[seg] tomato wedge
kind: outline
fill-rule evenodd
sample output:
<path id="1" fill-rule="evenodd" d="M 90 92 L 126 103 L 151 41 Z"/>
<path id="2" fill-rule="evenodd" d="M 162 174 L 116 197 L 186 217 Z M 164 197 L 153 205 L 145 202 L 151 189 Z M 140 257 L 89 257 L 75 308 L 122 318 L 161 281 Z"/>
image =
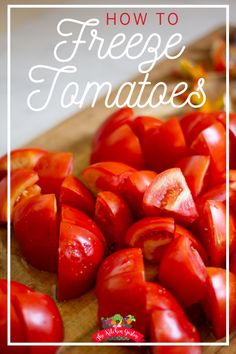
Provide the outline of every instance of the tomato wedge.
<path id="1" fill-rule="evenodd" d="M 35 171 L 37 171 L 39 178 L 39 184 L 42 189 L 42 193 L 46 194 L 49 193 L 54 193 L 59 197 L 60 189 L 61 185 L 65 177 L 71 174 L 73 167 L 73 157 L 71 153 L 67 152 L 50 152 L 45 154 L 40 158 L 35 167 Z"/>
<path id="2" fill-rule="evenodd" d="M 149 216 L 162 215 L 172 216 L 177 220 L 185 222 L 190 223 L 197 219 L 198 215 L 191 193 L 183 175 L 180 168 L 173 168 L 165 171 L 159 174 L 153 181 L 147 189 L 144 195 L 143 200 L 143 205 L 145 214 Z"/>
<path id="3" fill-rule="evenodd" d="M 143 255 L 145 259 L 151 262 L 159 262 L 163 256 L 168 246 L 173 239 L 174 235 L 175 225 L 173 218 L 161 217 L 147 217 L 138 221 L 131 226 L 128 230 L 125 239 L 127 245 L 131 247 L 137 247 L 142 249 Z"/>
<path id="4" fill-rule="evenodd" d="M 226 270 L 219 268 L 211 268 L 207 268 L 208 277 L 207 290 L 206 295 L 202 302 L 206 315 L 212 325 L 214 334 L 217 339 L 225 337 L 226 333 Z M 229 310 L 229 318 L 230 322 L 229 324 L 230 332 L 236 325 L 236 276 L 230 272 L 229 277 L 229 289 L 230 293 Z"/>
<path id="5" fill-rule="evenodd" d="M 207 273 L 203 262 L 198 252 L 194 248 L 192 243 L 189 238 L 181 236 L 172 241 L 161 261 L 159 272 L 159 277 L 161 284 L 171 291 L 183 306 L 186 307 L 198 302 L 204 298 L 206 291 Z"/>
<path id="6" fill-rule="evenodd" d="M 26 260 L 33 266 L 39 269 L 51 272 L 57 272 L 58 254 L 58 248 L 59 244 L 58 237 L 58 221 L 56 200 L 55 195 L 51 194 L 49 195 L 38 195 L 21 201 L 14 209 L 13 219 L 14 233 L 16 238 L 19 243 L 22 252 Z"/>
<path id="7" fill-rule="evenodd" d="M 193 156 L 187 157 L 180 160 L 175 164 L 175 166 L 180 168 L 185 178 L 189 188 L 191 191 L 193 197 L 195 197 L 199 195 L 206 186 L 207 182 L 207 174 L 210 162 L 210 160 L 209 156 L 199 155 L 195 155 Z M 197 172 L 196 170 L 197 167 Z"/>
<path id="8" fill-rule="evenodd" d="M 215 201 L 224 203 L 226 200 L 226 185 L 227 184 L 224 183 L 220 184 L 208 189 L 205 193 L 195 199 L 195 201 L 197 208 L 197 209 L 200 214 L 205 204 L 208 200 L 213 200 Z"/>
<path id="9" fill-rule="evenodd" d="M 132 120 L 131 127 L 138 138 L 139 138 L 140 142 L 142 142 L 146 132 L 152 128 L 156 127 L 160 127 L 163 123 L 160 119 L 148 116 L 138 116 L 133 121 Z"/>
<path id="10" fill-rule="evenodd" d="M 93 216 L 95 207 L 95 201 L 93 195 L 79 179 L 73 176 L 67 176 L 62 183 L 60 191 L 60 195 L 59 200 L 60 200 L 60 204 L 66 204 L 73 207 L 77 208 L 91 216 Z"/>
<path id="11" fill-rule="evenodd" d="M 95 194 L 101 191 L 106 190 L 118 193 L 124 180 L 128 175 L 136 171 L 134 168 L 125 164 L 117 162 L 101 162 L 89 166 L 82 171 L 81 174 L 82 179 L 89 189 Z"/>
<path id="12" fill-rule="evenodd" d="M 27 198 L 31 196 L 40 194 L 40 187 L 35 183 L 39 180 L 37 173 L 31 170 L 27 169 L 20 169 L 12 172 L 11 175 L 11 194 L 10 198 L 11 216 L 13 211 L 14 206 L 22 199 Z M 7 222 L 7 176 L 0 181 L 0 222 Z"/>
<path id="13" fill-rule="evenodd" d="M 236 277 L 236 252 L 235 252 L 231 254 L 230 257 L 230 270 Z"/>
<path id="14" fill-rule="evenodd" d="M 127 229 L 132 224 L 133 220 L 131 213 L 128 206 L 122 197 L 112 192 L 104 191 L 97 194 L 95 210 L 95 221 L 102 231 L 107 241 L 108 247 L 110 251 L 114 251 L 123 248 L 125 244 L 124 240 Z"/>

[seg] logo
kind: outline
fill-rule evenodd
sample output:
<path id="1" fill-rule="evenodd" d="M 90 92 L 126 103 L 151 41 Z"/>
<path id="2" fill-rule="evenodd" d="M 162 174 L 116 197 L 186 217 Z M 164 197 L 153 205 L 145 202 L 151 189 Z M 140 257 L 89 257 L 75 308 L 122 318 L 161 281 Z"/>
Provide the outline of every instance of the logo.
<path id="1" fill-rule="evenodd" d="M 144 335 L 137 331 L 132 328 L 132 324 L 136 322 L 136 318 L 132 315 L 128 315 L 124 317 L 119 314 L 115 314 L 114 316 L 106 318 L 102 317 L 101 320 L 102 330 L 98 331 L 92 336 L 92 340 L 96 342 L 103 342 L 107 341 L 112 342 L 128 342 L 132 341 L 137 342 L 144 342 L 143 336 Z"/>

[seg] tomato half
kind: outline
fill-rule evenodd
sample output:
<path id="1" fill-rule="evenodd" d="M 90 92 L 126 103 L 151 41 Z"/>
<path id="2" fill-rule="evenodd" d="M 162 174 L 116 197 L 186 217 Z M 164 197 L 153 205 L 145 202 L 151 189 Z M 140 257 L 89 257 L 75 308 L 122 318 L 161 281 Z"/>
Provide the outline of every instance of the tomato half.
<path id="1" fill-rule="evenodd" d="M 198 216 L 198 214 L 191 193 L 183 175 L 179 168 L 173 168 L 165 171 L 157 175 L 146 191 L 143 198 L 143 205 L 145 213 L 147 216 L 163 215 L 171 216 L 178 220 L 188 223 L 193 222 Z"/>
<path id="2" fill-rule="evenodd" d="M 133 220 L 131 213 L 127 204 L 123 198 L 116 194 L 108 191 L 100 192 L 97 196 L 95 210 L 95 221 L 102 231 L 107 240 L 108 248 L 112 251 L 117 250 L 124 247 L 125 243 L 124 240 L 127 229 L 132 224 Z"/>
<path id="3" fill-rule="evenodd" d="M 58 252 L 59 243 L 58 238 L 58 221 L 56 200 L 55 195 L 51 194 L 49 195 L 40 195 L 25 199 L 18 203 L 14 210 L 13 219 L 14 233 L 16 238 L 19 243 L 22 252 L 26 260 L 32 265 L 38 269 L 53 272 L 57 272 Z"/>
<path id="4" fill-rule="evenodd" d="M 194 248 L 192 243 L 189 238 L 181 236 L 172 241 L 161 261 L 159 272 L 159 277 L 161 284 L 171 291 L 183 306 L 186 307 L 198 302 L 205 296 L 206 291 L 207 273 L 203 262 L 198 252 Z"/>

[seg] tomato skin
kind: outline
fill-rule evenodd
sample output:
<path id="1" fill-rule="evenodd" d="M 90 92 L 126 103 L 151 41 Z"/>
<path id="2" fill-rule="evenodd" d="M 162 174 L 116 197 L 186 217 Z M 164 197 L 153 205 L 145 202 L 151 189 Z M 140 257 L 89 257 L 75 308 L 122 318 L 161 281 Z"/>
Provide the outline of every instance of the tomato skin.
<path id="1" fill-rule="evenodd" d="M 207 269 L 208 275 L 207 292 L 205 297 L 202 302 L 203 307 L 208 318 L 213 327 L 213 331 L 216 338 L 219 339 L 225 337 L 226 333 L 226 270 L 219 268 L 209 267 Z M 236 325 L 236 277 L 233 273 L 229 273 L 229 287 L 230 291 L 229 312 L 229 317 L 230 321 L 229 326 L 230 332 Z"/>
<path id="2" fill-rule="evenodd" d="M 148 168 L 155 171 L 159 173 L 164 170 L 171 167 L 176 161 L 188 154 L 188 149 L 186 145 L 184 136 L 178 119 L 174 117 L 170 119 L 164 123 L 160 126 L 148 130 L 144 137 L 142 144 L 143 149 L 144 153 L 144 157 Z"/>
<path id="3" fill-rule="evenodd" d="M 56 272 L 58 259 L 58 219 L 55 195 L 50 194 L 48 195 L 40 195 L 25 199 L 18 203 L 14 209 L 13 222 L 15 236 L 18 241 L 23 254 L 26 259 L 30 264 L 39 269 L 52 272 Z"/>
<path id="4" fill-rule="evenodd" d="M 121 314 L 124 318 L 127 314 L 131 314 L 136 318 L 136 322 L 134 322 L 133 329 L 145 334 L 146 330 L 146 322 L 145 320 L 146 312 L 145 308 L 146 304 L 146 285 L 144 277 L 144 267 L 142 257 L 142 253 L 140 249 L 125 249 L 116 252 L 106 258 L 100 267 L 97 276 L 96 294 L 98 301 L 98 319 L 101 326 L 101 317 L 110 317 L 117 313 Z"/>
<path id="5" fill-rule="evenodd" d="M 13 171 L 17 169 L 34 169 L 34 168 L 38 161 L 47 151 L 42 149 L 36 148 L 26 148 L 22 149 L 12 150 L 10 154 L 11 158 L 11 171 Z M 4 155 L 4 156 L 0 158 L 0 179 L 2 179 L 7 173 L 7 155 Z"/>
<path id="6" fill-rule="evenodd" d="M 19 169 L 21 170 L 16 170 L 11 173 L 11 195 L 10 199 L 11 215 L 12 218 L 13 207 L 22 196 L 26 198 L 29 193 L 28 193 L 27 189 L 35 185 L 38 180 L 38 176 L 36 172 L 28 169 Z M 0 222 L 7 222 L 7 176 L 0 181 Z M 40 190 L 37 191 L 40 193 Z"/>
<path id="7" fill-rule="evenodd" d="M 155 172 L 147 170 L 140 170 L 142 171 L 138 171 L 134 172 L 126 177 L 121 187 L 121 193 L 127 201 L 129 204 L 134 214 L 137 218 L 143 217 L 144 216 L 143 205 L 143 197 L 146 190 L 157 175 Z"/>
<path id="8" fill-rule="evenodd" d="M 231 254 L 230 257 L 230 270 L 236 277 L 236 252 L 235 252 Z"/>
<path id="9" fill-rule="evenodd" d="M 115 193 L 119 192 L 120 187 L 123 183 L 124 179 L 130 174 L 137 170 L 132 167 L 127 165 L 119 162 L 106 162 L 106 161 L 91 165 L 84 169 L 81 173 L 81 177 L 87 187 L 95 194 L 99 192 L 104 190 L 111 191 Z"/>
<path id="10" fill-rule="evenodd" d="M 215 201 L 224 203 L 226 200 L 226 185 L 225 183 L 221 183 L 221 184 L 215 186 L 209 189 L 203 194 L 197 198 L 196 197 L 195 201 L 199 214 L 201 213 L 203 208 L 205 204 L 208 200 L 213 200 Z"/>
<path id="11" fill-rule="evenodd" d="M 131 213 L 127 204 L 120 196 L 112 192 L 106 191 L 98 193 L 96 201 L 95 212 L 95 221 L 102 231 L 107 240 L 108 248 L 112 251 L 117 250 L 123 248 L 125 244 L 124 240 L 127 229 L 132 224 L 133 220 Z"/>
<path id="12" fill-rule="evenodd" d="M 126 124 L 124 124 L 99 141 L 93 148 L 90 161 L 92 164 L 97 162 L 104 161 L 116 161 L 124 163 L 134 167 L 135 168 L 140 169 L 144 169 L 144 161 L 143 154 L 140 143 L 138 137 L 134 133 L 130 126 Z"/>
<path id="13" fill-rule="evenodd" d="M 186 307 L 198 302 L 205 296 L 206 290 L 207 275 L 205 266 L 198 252 L 194 249 L 191 240 L 185 237 L 181 236 L 171 242 L 160 263 L 159 273 L 159 277 L 161 284 L 171 291 L 183 306 Z"/>
<path id="14" fill-rule="evenodd" d="M 97 270 L 105 254 L 105 244 L 96 234 L 85 228 L 83 224 L 80 227 L 79 223 L 73 224 L 63 221 L 62 221 L 60 225 L 59 254 L 58 279 L 58 291 L 57 296 L 59 301 L 66 300 L 78 297 L 90 289 L 95 282 Z"/>
<path id="15" fill-rule="evenodd" d="M 60 195 L 59 200 L 60 200 L 60 204 L 66 204 L 73 207 L 78 209 L 86 213 L 91 216 L 94 214 L 95 205 L 95 201 L 93 196 L 92 194 L 82 182 L 77 178 L 73 176 L 67 176 L 62 183 L 60 191 Z"/>
<path id="16" fill-rule="evenodd" d="M 191 193 L 188 187 L 184 177 L 180 169 L 178 168 L 171 168 L 157 175 L 157 176 L 146 190 L 144 194 L 143 201 L 143 206 L 146 216 L 155 216 L 164 215 L 173 217 L 177 220 L 181 222 L 190 223 L 197 219 L 198 215 Z"/>
<path id="17" fill-rule="evenodd" d="M 54 193 L 59 198 L 60 189 L 62 182 L 66 176 L 70 175 L 72 171 L 73 167 L 73 157 L 71 153 L 67 152 L 50 152 L 45 154 L 40 158 L 35 167 L 35 171 L 39 174 L 39 180 L 38 184 L 42 189 L 42 193 L 46 194 Z"/>
<path id="18" fill-rule="evenodd" d="M 183 175 L 184 175 L 189 188 L 191 191 L 193 197 L 195 197 L 199 195 L 206 186 L 207 175 L 208 169 L 210 163 L 210 159 L 209 156 L 199 155 L 192 155 L 194 156 L 187 157 L 180 160 L 175 164 L 175 166 L 181 168 Z M 196 168 L 197 166 L 197 170 L 196 172 Z"/>
<path id="19" fill-rule="evenodd" d="M 131 126 L 132 129 L 141 142 L 142 142 L 147 131 L 154 127 L 160 127 L 163 123 L 160 119 L 148 116 L 138 116 L 132 121 Z"/>
<path id="20" fill-rule="evenodd" d="M 222 180 L 222 175 L 226 170 L 226 133 L 225 129 L 221 123 L 217 122 L 202 131 L 192 143 L 191 148 L 195 153 L 205 155 L 210 155 L 210 167 L 209 171 L 210 175 L 209 177 L 212 184 L 219 184 Z"/>
<path id="21" fill-rule="evenodd" d="M 156 263 L 160 261 L 164 254 L 168 246 L 173 239 L 175 226 L 173 218 L 161 217 L 147 217 L 138 221 L 132 225 L 128 230 L 125 238 L 126 244 L 130 247 L 138 247 L 142 249 L 143 255 L 146 260 Z"/>

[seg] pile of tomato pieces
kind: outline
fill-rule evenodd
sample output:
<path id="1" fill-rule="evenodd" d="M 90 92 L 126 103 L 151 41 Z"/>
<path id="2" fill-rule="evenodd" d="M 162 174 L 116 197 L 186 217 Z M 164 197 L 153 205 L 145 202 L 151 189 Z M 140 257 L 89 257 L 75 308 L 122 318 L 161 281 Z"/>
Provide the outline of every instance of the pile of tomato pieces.
<path id="1" fill-rule="evenodd" d="M 98 322 L 103 317 L 110 317 L 117 313 L 123 315 L 132 314 L 136 319 L 133 328 L 143 333 L 146 340 L 156 342 L 200 342 L 199 329 L 205 322 L 218 340 L 226 335 L 226 225 L 226 116 L 223 112 L 211 113 L 191 112 L 180 118 L 172 117 L 165 121 L 152 117 L 142 116 L 136 117 L 131 109 L 125 108 L 112 114 L 97 131 L 92 144 L 91 165 L 83 170 L 79 178 L 72 175 L 73 158 L 70 152 L 49 152 L 39 149 L 24 149 L 13 151 L 11 155 L 11 215 L 15 237 L 27 262 L 38 269 L 58 273 L 57 296 L 59 302 L 75 298 L 87 292 L 96 284 L 96 294 L 98 301 Z M 230 331 L 236 326 L 236 162 L 236 115 L 230 113 L 230 165 L 229 178 L 230 190 L 229 241 L 230 263 Z M 7 219 L 7 160 L 4 156 L 0 161 L 0 220 L 3 224 Z M 202 352 L 198 346 L 174 347 L 154 347 L 154 353 L 166 353 L 197 354 Z M 147 265 L 152 268 L 152 281 L 147 281 Z M 191 316 L 200 312 L 202 316 Z"/>

